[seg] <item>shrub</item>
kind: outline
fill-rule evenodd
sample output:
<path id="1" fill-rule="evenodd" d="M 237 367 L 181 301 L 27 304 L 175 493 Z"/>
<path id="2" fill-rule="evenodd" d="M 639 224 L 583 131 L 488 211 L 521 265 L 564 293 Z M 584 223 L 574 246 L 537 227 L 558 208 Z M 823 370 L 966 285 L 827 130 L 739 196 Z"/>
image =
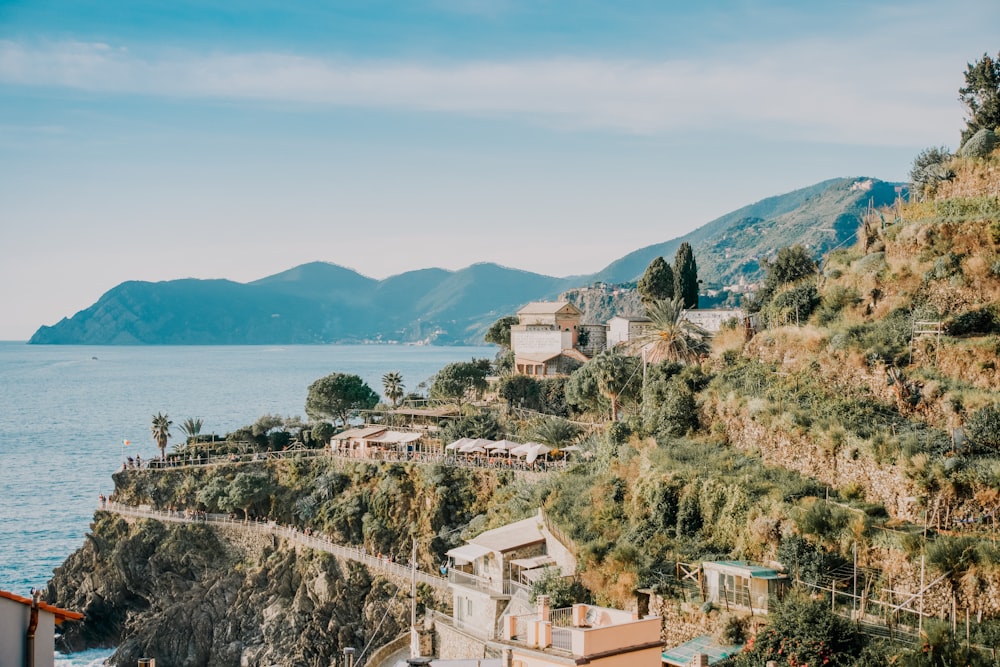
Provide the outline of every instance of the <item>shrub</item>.
<path id="1" fill-rule="evenodd" d="M 983 127 L 965 142 L 959 150 L 959 156 L 966 158 L 982 158 L 988 156 L 993 150 L 997 143 L 997 138 L 994 131 Z"/>
<path id="2" fill-rule="evenodd" d="M 953 336 L 974 335 L 983 335 L 993 333 L 1000 330 L 1000 324 L 994 311 L 988 307 L 965 312 L 950 319 L 945 325 L 945 329 L 948 334 Z"/>
<path id="3" fill-rule="evenodd" d="M 682 496 L 677 513 L 677 535 L 684 537 L 691 537 L 696 535 L 702 526 L 702 518 L 699 500 L 696 489 L 690 489 Z"/>
<path id="4" fill-rule="evenodd" d="M 818 311 L 818 320 L 821 325 L 826 325 L 833 321 L 844 308 L 858 304 L 862 300 L 856 289 L 837 285 L 826 291 L 822 298 L 820 307 Z"/>
<path id="5" fill-rule="evenodd" d="M 933 193 L 933 190 L 940 181 L 949 180 L 956 175 L 947 166 L 953 157 L 945 146 L 927 148 L 920 152 L 914 160 L 910 174 L 911 192 L 917 201 Z"/>
<path id="6" fill-rule="evenodd" d="M 719 631 L 718 638 L 720 643 L 729 645 L 742 644 L 746 641 L 748 624 L 746 618 L 734 615 L 731 615 L 724 618 Z"/>
<path id="7" fill-rule="evenodd" d="M 854 263 L 852 269 L 855 274 L 860 275 L 876 274 L 888 267 L 885 257 L 885 253 L 880 251 L 869 254 L 861 258 Z"/>
<path id="8" fill-rule="evenodd" d="M 962 274 L 961 263 L 961 256 L 952 253 L 948 253 L 935 260 L 933 267 L 925 276 L 927 280 L 936 279 L 940 280 L 949 278 L 953 276 Z"/>
<path id="9" fill-rule="evenodd" d="M 791 594 L 770 612 L 768 626 L 758 633 L 752 646 L 739 654 L 736 660 L 737 665 L 763 665 L 767 662 L 773 660 L 783 665 L 850 665 L 854 663 L 852 656 L 859 654 L 864 644 L 860 637 L 847 620 L 835 615 L 829 608 L 829 604 L 822 600 L 815 600 L 803 595 Z"/>
<path id="10" fill-rule="evenodd" d="M 988 405 L 976 411 L 966 423 L 965 427 L 968 437 L 976 444 L 981 446 L 1000 449 L 1000 408 L 996 405 Z"/>

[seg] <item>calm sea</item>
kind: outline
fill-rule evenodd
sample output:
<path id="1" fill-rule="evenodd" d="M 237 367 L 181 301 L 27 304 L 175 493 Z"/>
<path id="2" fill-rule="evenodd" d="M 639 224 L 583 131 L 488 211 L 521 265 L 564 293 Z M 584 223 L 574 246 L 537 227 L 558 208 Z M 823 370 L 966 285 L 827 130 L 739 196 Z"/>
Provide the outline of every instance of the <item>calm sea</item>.
<path id="1" fill-rule="evenodd" d="M 203 433 L 224 433 L 253 422 L 264 413 L 303 417 L 307 387 L 313 380 L 333 372 L 355 373 L 379 393 L 384 372 L 399 371 L 409 392 L 447 363 L 495 355 L 493 347 L 377 346 L 182 346 L 146 347 L 35 346 L 0 341 L 0 588 L 26 596 L 32 586 L 44 586 L 55 567 L 83 543 L 99 494 L 112 492 L 111 474 L 121 463 L 125 438 L 132 442 L 125 453 L 151 459 L 158 451 L 150 435 L 151 416 L 165 411 L 174 423 L 172 444 L 184 439 L 178 426 L 187 417 L 203 418 Z M 59 662 L 78 665 L 99 662 L 106 653 L 87 652 Z"/>

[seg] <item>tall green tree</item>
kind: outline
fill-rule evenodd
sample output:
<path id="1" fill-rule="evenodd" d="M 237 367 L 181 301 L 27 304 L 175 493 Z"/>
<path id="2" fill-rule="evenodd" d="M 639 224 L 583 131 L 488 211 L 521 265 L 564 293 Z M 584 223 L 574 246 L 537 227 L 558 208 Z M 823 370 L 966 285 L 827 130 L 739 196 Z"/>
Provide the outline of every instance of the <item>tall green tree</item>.
<path id="1" fill-rule="evenodd" d="M 171 435 L 170 430 L 172 422 L 166 414 L 158 412 L 152 419 L 151 426 L 151 433 L 161 452 L 161 460 L 165 459 L 165 449 Z"/>
<path id="2" fill-rule="evenodd" d="M 685 242 L 680 245 L 676 253 L 673 272 L 675 284 L 673 297 L 681 299 L 684 308 L 698 308 L 698 293 L 699 289 L 696 263 L 692 247 L 689 243 Z"/>
<path id="3" fill-rule="evenodd" d="M 960 136 L 963 144 L 981 129 L 995 130 L 1000 127 L 1000 52 L 995 60 L 986 52 L 981 59 L 968 65 L 964 76 L 966 85 L 959 89 L 959 99 L 968 111 L 967 125 Z"/>
<path id="4" fill-rule="evenodd" d="M 401 374 L 396 371 L 392 371 L 383 375 L 382 380 L 384 393 L 385 397 L 391 401 L 393 408 L 397 407 L 399 401 L 404 394 L 405 387 L 403 383 Z"/>
<path id="5" fill-rule="evenodd" d="M 473 359 L 469 362 L 456 362 L 445 365 L 433 378 L 430 389 L 431 398 L 451 399 L 457 401 L 460 412 L 464 401 L 477 399 L 488 386 L 487 379 L 490 369 L 490 363 L 488 359 Z"/>
<path id="6" fill-rule="evenodd" d="M 377 405 L 379 397 L 358 375 L 335 372 L 313 382 L 308 389 L 305 410 L 309 417 L 316 420 L 324 419 L 346 425 L 352 415 L 361 410 L 370 409 Z"/>
<path id="7" fill-rule="evenodd" d="M 485 342 L 495 344 L 506 350 L 511 349 L 511 327 L 519 323 L 519 318 L 515 315 L 508 315 L 498 319 L 489 327 L 484 336 Z"/>
<path id="8" fill-rule="evenodd" d="M 675 279 L 673 270 L 661 255 L 653 259 L 647 267 L 643 275 L 637 283 L 637 289 L 643 304 L 664 300 L 670 300 L 674 299 Z"/>
<path id="9" fill-rule="evenodd" d="M 701 327 L 689 321 L 683 317 L 684 306 L 680 296 L 670 301 L 656 301 L 647 306 L 646 312 L 651 321 L 651 326 L 629 344 L 637 351 L 645 349 L 645 359 L 647 363 L 658 363 L 665 361 L 684 363 L 693 363 L 710 350 L 710 334 Z"/>

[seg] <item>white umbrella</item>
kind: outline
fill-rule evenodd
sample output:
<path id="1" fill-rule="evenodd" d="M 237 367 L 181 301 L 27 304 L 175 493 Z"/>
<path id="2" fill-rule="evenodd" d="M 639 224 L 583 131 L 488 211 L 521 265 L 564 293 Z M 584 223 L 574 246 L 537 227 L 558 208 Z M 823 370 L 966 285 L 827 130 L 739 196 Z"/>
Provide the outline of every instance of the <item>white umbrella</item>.
<path id="1" fill-rule="evenodd" d="M 509 450 L 510 453 L 516 456 L 520 457 L 528 455 L 533 448 L 535 443 L 524 443 L 517 446 Z"/>
<path id="2" fill-rule="evenodd" d="M 474 442 L 469 438 L 462 438 L 446 445 L 445 449 L 453 451 L 459 449 L 463 446 L 470 442 Z"/>
<path id="3" fill-rule="evenodd" d="M 519 446 L 519 443 L 504 439 L 504 440 L 497 441 L 488 446 L 487 445 L 487 449 L 495 451 L 509 451 Z"/>
<path id="4" fill-rule="evenodd" d="M 531 446 L 527 453 L 526 462 L 531 463 L 535 461 L 538 457 L 538 456 L 546 454 L 552 450 L 552 448 L 546 445 L 539 443 L 529 443 Z"/>
<path id="5" fill-rule="evenodd" d="M 484 452 L 485 450 L 482 439 L 468 439 L 465 443 L 458 447 L 458 451 L 464 453 Z"/>

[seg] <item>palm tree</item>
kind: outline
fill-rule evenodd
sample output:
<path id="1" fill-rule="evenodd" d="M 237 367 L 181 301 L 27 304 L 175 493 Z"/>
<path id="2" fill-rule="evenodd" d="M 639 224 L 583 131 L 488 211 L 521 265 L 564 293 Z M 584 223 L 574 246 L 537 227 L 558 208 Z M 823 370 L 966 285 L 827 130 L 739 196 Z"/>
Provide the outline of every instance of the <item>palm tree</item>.
<path id="1" fill-rule="evenodd" d="M 636 364 L 634 359 L 620 354 L 615 351 L 610 350 L 600 353 L 587 363 L 591 365 L 599 391 L 609 400 L 611 409 L 611 421 L 615 423 L 618 419 L 618 413 L 621 397 L 636 374 Z"/>
<path id="2" fill-rule="evenodd" d="M 190 439 L 195 438 L 200 434 L 203 426 L 203 418 L 187 418 L 181 423 L 180 428 L 185 435 Z"/>
<path id="3" fill-rule="evenodd" d="M 168 440 L 171 435 L 169 430 L 172 423 L 167 414 L 158 413 L 152 417 L 151 432 L 153 437 L 161 451 L 161 460 L 165 460 L 165 450 Z"/>
<path id="4" fill-rule="evenodd" d="M 558 449 L 568 445 L 578 436 L 580 431 L 578 427 L 572 423 L 564 419 L 557 417 L 550 417 L 536 425 L 532 432 L 533 437 L 543 443 Z"/>
<path id="5" fill-rule="evenodd" d="M 189 446 L 194 442 L 201 433 L 203 422 L 202 418 L 191 418 L 187 418 L 181 423 L 180 428 L 187 437 L 186 442 Z"/>
<path id="6" fill-rule="evenodd" d="M 392 371 L 383 375 L 382 379 L 385 396 L 392 402 L 392 408 L 397 407 L 399 399 L 404 395 L 404 386 L 400 372 Z"/>
<path id="7" fill-rule="evenodd" d="M 651 321 L 651 327 L 632 342 L 633 350 L 645 350 L 645 360 L 649 363 L 658 363 L 665 360 L 682 363 L 690 363 L 696 361 L 710 350 L 709 338 L 710 334 L 703 328 L 683 318 L 683 302 L 679 297 L 669 301 L 654 301 L 646 308 L 647 316 Z"/>

